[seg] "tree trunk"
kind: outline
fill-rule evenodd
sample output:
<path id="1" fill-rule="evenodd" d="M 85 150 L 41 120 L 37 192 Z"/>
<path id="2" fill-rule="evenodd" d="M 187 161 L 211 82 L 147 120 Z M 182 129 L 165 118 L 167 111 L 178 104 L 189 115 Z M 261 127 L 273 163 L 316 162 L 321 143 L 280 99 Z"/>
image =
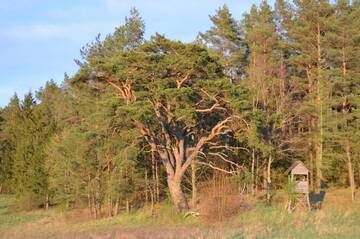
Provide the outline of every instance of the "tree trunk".
<path id="1" fill-rule="evenodd" d="M 97 216 L 96 207 L 96 202 L 95 197 L 92 192 L 91 197 L 91 214 L 96 220 Z"/>
<path id="2" fill-rule="evenodd" d="M 100 199 L 100 193 L 97 191 L 96 190 L 94 197 L 95 214 L 95 218 L 98 219 L 101 215 Z"/>
<path id="3" fill-rule="evenodd" d="M 112 197 L 109 195 L 107 195 L 107 203 L 108 217 L 111 217 L 113 215 L 112 210 L 113 203 L 112 201 Z M 106 154 L 107 166 L 107 184 L 108 184 L 107 186 L 109 187 L 109 183 L 111 178 L 110 163 L 111 161 L 110 156 L 109 158 Z"/>
<path id="4" fill-rule="evenodd" d="M 192 182 L 192 206 L 195 207 L 196 207 L 197 199 L 197 195 L 196 178 L 196 163 L 194 160 L 191 164 L 191 168 L 192 176 L 191 178 Z"/>
<path id="5" fill-rule="evenodd" d="M 286 69 L 284 57 L 284 53 L 283 50 L 281 50 L 280 55 L 280 75 L 279 73 L 280 79 L 280 94 L 281 98 L 284 98 L 286 89 Z"/>
<path id="6" fill-rule="evenodd" d="M 309 143 L 310 147 L 309 148 L 309 156 L 310 172 L 310 189 L 313 190 L 314 188 L 314 178 L 313 174 L 314 170 L 314 165 L 313 152 L 311 147 L 311 143 Z"/>
<path id="7" fill-rule="evenodd" d="M 157 201 L 155 191 L 156 193 L 156 176 L 155 161 L 156 160 L 155 155 L 155 151 L 151 151 L 151 155 L 152 167 L 152 191 L 155 195 L 154 196 L 155 201 Z"/>
<path id="8" fill-rule="evenodd" d="M 321 70 L 321 35 L 320 26 L 318 23 L 317 28 L 317 85 L 316 90 L 317 88 L 316 95 L 317 93 L 316 102 L 317 110 L 319 115 L 318 120 L 317 126 L 319 130 L 319 133 L 318 138 L 316 144 L 316 158 L 317 186 L 317 190 L 320 191 L 322 186 L 322 169 L 323 147 L 323 117 L 322 86 L 322 82 L 321 77 L 322 79 Z"/>
<path id="9" fill-rule="evenodd" d="M 356 187 L 355 184 L 353 168 L 352 163 L 351 157 L 350 146 L 348 145 L 346 145 L 346 153 L 347 157 L 348 171 L 349 181 L 351 192 L 351 197 L 352 201 L 355 201 L 355 191 Z"/>
<path id="10" fill-rule="evenodd" d="M 321 143 L 317 143 L 316 148 L 316 182 L 316 188 L 318 192 L 321 190 L 322 184 L 322 169 L 321 171 L 322 165 L 322 147 Z"/>
<path id="11" fill-rule="evenodd" d="M 108 194 L 107 201 L 107 205 L 108 217 L 111 217 L 113 215 L 112 212 L 113 208 L 112 210 L 112 199 Z"/>
<path id="12" fill-rule="evenodd" d="M 255 149 L 253 149 L 252 152 L 252 157 L 251 172 L 251 190 L 253 197 L 255 194 Z"/>
<path id="13" fill-rule="evenodd" d="M 144 178 L 145 184 L 145 203 L 147 204 L 149 200 L 148 191 L 148 177 L 146 169 L 145 171 L 145 180 Z"/>
<path id="14" fill-rule="evenodd" d="M 152 190 L 150 188 L 149 192 L 150 192 L 151 206 L 151 214 L 153 217 L 154 213 L 154 194 Z"/>
<path id="15" fill-rule="evenodd" d="M 187 201 L 183 192 L 181 188 L 181 180 L 175 176 L 173 177 L 168 177 L 167 181 L 171 197 L 174 204 L 179 212 L 183 212 L 188 210 L 189 208 Z"/>
<path id="16" fill-rule="evenodd" d="M 160 201 L 160 187 L 159 178 L 159 174 L 158 170 L 159 172 L 158 162 L 159 161 L 155 160 L 155 173 L 156 189 L 156 202 L 159 203 Z"/>
<path id="17" fill-rule="evenodd" d="M 45 196 L 45 200 L 44 207 L 45 205 L 45 210 L 48 210 L 49 206 L 49 196 L 47 192 Z"/>
<path id="18" fill-rule="evenodd" d="M 88 208 L 91 216 L 93 215 L 92 206 L 92 202 L 90 192 L 87 193 L 88 204 Z M 70 205 L 66 206 L 69 207 L 69 206 Z"/>
<path id="19" fill-rule="evenodd" d="M 258 190 L 258 186 L 259 170 L 259 159 L 257 155 L 255 158 L 256 161 L 255 162 L 256 167 L 255 165 L 255 195 L 257 194 Z"/>
<path id="20" fill-rule="evenodd" d="M 271 155 L 270 155 L 268 160 L 267 169 L 267 190 L 266 199 L 267 205 L 271 205 L 271 190 L 272 186 L 271 181 L 271 165 L 273 160 L 272 159 Z"/>
<path id="21" fill-rule="evenodd" d="M 117 197 L 113 210 L 113 215 L 116 216 L 117 216 L 118 212 L 119 204 L 119 198 Z"/>
<path id="22" fill-rule="evenodd" d="M 127 198 L 126 203 L 126 213 L 129 213 L 130 212 L 130 208 L 129 201 Z"/>

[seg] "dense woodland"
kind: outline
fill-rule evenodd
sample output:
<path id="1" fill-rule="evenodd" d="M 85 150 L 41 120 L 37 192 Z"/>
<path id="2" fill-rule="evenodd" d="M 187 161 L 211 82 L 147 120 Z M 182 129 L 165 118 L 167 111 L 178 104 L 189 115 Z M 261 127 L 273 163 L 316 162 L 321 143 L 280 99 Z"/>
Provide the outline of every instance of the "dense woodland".
<path id="1" fill-rule="evenodd" d="M 51 81 L 34 93 L 28 93 L 22 99 L 14 95 L 7 106 L 0 110 L 0 191 L 17 195 L 18 206 L 24 209 L 57 206 L 69 208 L 88 208 L 94 217 L 115 215 L 121 210 L 152 205 L 165 200 L 171 201 L 179 211 L 187 211 L 201 200 L 202 187 L 220 175 L 238 186 L 238 194 L 255 195 L 261 191 L 267 192 L 264 200 L 270 205 L 273 191 L 284 188 L 287 181 L 286 169 L 296 160 L 301 160 L 311 171 L 310 186 L 316 192 L 324 182 L 328 188 L 345 187 L 351 190 L 352 200 L 356 200 L 355 191 L 360 182 L 360 1 L 296 0 L 292 1 L 278 0 L 273 8 L 264 2 L 254 7 L 240 19 L 235 19 L 226 5 L 221 7 L 210 17 L 212 25 L 208 31 L 199 33 L 196 39 L 189 43 L 169 39 L 158 33 L 148 39 L 144 38 L 145 24 L 137 10 L 133 8 L 124 23 L 104 38 L 100 36 L 81 49 L 79 59 L 75 60 L 80 69 L 74 76 L 65 75 L 63 83 L 59 85 Z"/>

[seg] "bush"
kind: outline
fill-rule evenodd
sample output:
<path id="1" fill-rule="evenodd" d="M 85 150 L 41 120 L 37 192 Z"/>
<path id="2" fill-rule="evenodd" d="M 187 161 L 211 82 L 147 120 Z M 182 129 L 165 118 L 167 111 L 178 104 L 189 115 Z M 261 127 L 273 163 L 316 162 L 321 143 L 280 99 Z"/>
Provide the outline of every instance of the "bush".
<path id="1" fill-rule="evenodd" d="M 201 188 L 200 195 L 200 214 L 203 219 L 210 222 L 215 221 L 222 221 L 238 214 L 239 212 L 247 210 L 249 208 L 249 204 L 245 202 L 243 195 L 240 194 L 238 184 L 230 177 L 226 177 L 222 175 L 218 175 L 204 184 Z"/>

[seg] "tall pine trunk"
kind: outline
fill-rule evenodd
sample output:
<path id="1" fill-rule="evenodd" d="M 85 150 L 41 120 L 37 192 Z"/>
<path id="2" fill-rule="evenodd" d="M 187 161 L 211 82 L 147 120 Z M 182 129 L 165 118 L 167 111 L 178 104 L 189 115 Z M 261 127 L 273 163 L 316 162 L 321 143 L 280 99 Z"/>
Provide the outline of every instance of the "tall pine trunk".
<path id="1" fill-rule="evenodd" d="M 253 197 L 255 194 L 255 149 L 253 149 L 252 152 L 252 156 L 251 171 L 251 190 Z"/>
<path id="2" fill-rule="evenodd" d="M 318 132 L 319 130 L 318 136 L 316 142 L 316 163 L 317 185 L 317 191 L 321 191 L 322 177 L 322 169 L 323 147 L 323 112 L 322 85 L 321 62 L 322 61 L 321 54 L 321 31 L 320 26 L 321 25 L 317 24 L 317 75 L 316 98 L 316 104 L 318 115 L 317 124 Z"/>
<path id="3" fill-rule="evenodd" d="M 196 207 L 197 199 L 197 194 L 196 177 L 196 169 L 197 171 L 196 163 L 194 160 L 191 164 L 191 169 L 192 175 L 191 173 L 192 177 L 191 176 L 192 184 L 192 206 L 195 207 Z"/>
<path id="4" fill-rule="evenodd" d="M 48 210 L 49 206 L 49 195 L 47 192 L 45 196 L 45 200 L 44 204 L 45 210 Z"/>
<path id="5" fill-rule="evenodd" d="M 272 187 L 271 176 L 271 165 L 273 161 L 272 156 L 271 158 L 271 154 L 268 159 L 267 169 L 266 178 L 266 201 L 267 205 L 271 205 L 271 191 Z"/>
<path id="6" fill-rule="evenodd" d="M 156 202 L 159 203 L 160 201 L 160 188 L 159 173 L 158 161 L 156 159 L 155 161 L 155 178 L 156 184 L 155 182 L 156 186 Z"/>
<path id="7" fill-rule="evenodd" d="M 348 144 L 347 143 L 346 148 L 347 161 L 348 169 L 348 174 L 350 187 L 351 193 L 351 197 L 352 201 L 355 201 L 355 193 L 356 187 L 354 178 L 354 174 L 352 162 L 351 156 L 350 145 Z"/>

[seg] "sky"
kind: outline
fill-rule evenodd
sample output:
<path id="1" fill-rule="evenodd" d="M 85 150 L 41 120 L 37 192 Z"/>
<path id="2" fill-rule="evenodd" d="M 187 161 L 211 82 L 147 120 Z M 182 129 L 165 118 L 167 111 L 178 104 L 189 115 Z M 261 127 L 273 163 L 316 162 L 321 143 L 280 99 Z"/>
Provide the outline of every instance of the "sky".
<path id="1" fill-rule="evenodd" d="M 226 4 L 236 19 L 241 19 L 243 13 L 249 10 L 253 4 L 259 4 L 262 0 L 0 0 L 0 107 L 4 107 L 15 92 L 21 97 L 29 91 L 33 92 L 44 85 L 46 81 L 52 79 L 59 83 L 62 82 L 65 72 L 71 76 L 78 69 L 73 59 L 79 58 L 79 49 L 86 44 L 94 40 L 95 36 L 99 33 L 103 36 L 114 31 L 115 27 L 121 25 L 132 7 L 136 7 L 140 12 L 146 24 L 146 38 L 157 32 L 163 34 L 168 38 L 180 40 L 187 42 L 194 40 L 199 32 L 204 32 L 212 25 L 208 15 L 213 15 L 220 6 Z M 271 5 L 274 1 L 268 1 Z"/>

